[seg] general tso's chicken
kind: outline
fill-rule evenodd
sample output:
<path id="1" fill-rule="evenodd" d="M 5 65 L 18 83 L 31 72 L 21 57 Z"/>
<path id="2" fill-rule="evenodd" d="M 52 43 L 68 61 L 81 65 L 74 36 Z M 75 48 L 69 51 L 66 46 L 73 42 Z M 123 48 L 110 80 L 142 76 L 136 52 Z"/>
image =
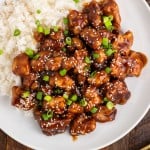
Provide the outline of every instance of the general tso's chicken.
<path id="1" fill-rule="evenodd" d="M 75 85 L 75 83 L 73 79 L 70 79 L 72 78 L 67 75 L 65 76 L 59 76 L 61 75 L 58 74 L 54 75 L 52 78 L 51 76 L 51 81 L 50 79 L 49 83 L 53 88 L 55 86 L 63 89 L 67 91 L 69 91 L 73 89 L 74 89 Z"/>
<path id="2" fill-rule="evenodd" d="M 29 57 L 25 54 L 23 53 L 18 55 L 14 58 L 12 68 L 12 70 L 14 74 L 21 76 L 21 77 L 26 76 L 30 74 L 30 70 Z"/>
<path id="3" fill-rule="evenodd" d="M 61 29 L 57 29 L 59 30 L 56 32 L 52 31 L 49 37 L 45 38 L 42 42 L 41 46 L 40 47 L 41 50 L 61 50 L 65 45 L 65 38 L 63 33 Z"/>
<path id="4" fill-rule="evenodd" d="M 38 121 L 42 130 L 44 134 L 49 135 L 53 135 L 57 134 L 64 133 L 67 127 L 69 126 L 71 119 L 65 118 L 53 118 L 47 121 L 42 120 L 42 119 Z"/>
<path id="5" fill-rule="evenodd" d="M 79 114 L 84 112 L 84 108 L 79 104 L 78 103 L 74 103 L 70 105 L 68 109 L 68 112 L 74 114 Z"/>
<path id="6" fill-rule="evenodd" d="M 100 34 L 93 28 L 84 28 L 80 34 L 81 38 L 85 41 L 88 46 L 95 50 L 100 49 L 101 44 L 102 40 L 102 38 Z"/>
<path id="7" fill-rule="evenodd" d="M 67 48 L 70 52 L 74 52 L 72 51 L 83 49 L 84 46 L 82 41 L 78 38 L 77 37 L 73 37 L 72 40 L 72 42 L 70 46 L 67 46 Z"/>
<path id="8" fill-rule="evenodd" d="M 113 17 L 113 24 L 115 28 L 119 30 L 120 28 L 121 23 L 121 19 L 118 6 L 116 2 L 113 0 L 104 0 L 101 2 L 105 2 L 101 5 L 103 5 L 102 12 L 103 10 L 103 15 L 109 16 L 112 15 Z"/>
<path id="9" fill-rule="evenodd" d="M 56 57 L 50 58 L 46 61 L 45 68 L 46 70 L 55 71 L 59 70 L 61 67 L 63 59 L 61 56 Z"/>
<path id="10" fill-rule="evenodd" d="M 96 126 L 96 121 L 92 118 L 89 117 L 84 114 L 82 114 L 78 116 L 73 120 L 72 124 L 71 122 L 70 131 L 71 135 L 75 136 L 79 135 L 83 135 L 91 132 L 94 130 L 95 130 Z"/>
<path id="11" fill-rule="evenodd" d="M 73 57 L 64 57 L 62 64 L 62 68 L 66 68 L 64 69 L 69 70 L 75 67 L 77 63 L 77 60 Z"/>
<path id="12" fill-rule="evenodd" d="M 128 59 L 128 68 L 127 75 L 131 77 L 133 76 L 138 77 L 141 73 L 141 72 L 147 61 L 147 59 L 145 55 L 141 53 L 132 51 L 130 54 L 129 58 Z"/>
<path id="13" fill-rule="evenodd" d="M 100 106 L 98 110 L 95 114 L 92 115 L 95 120 L 99 122 L 106 122 L 115 120 L 115 118 L 117 111 L 115 108 L 111 109 L 112 110 L 109 109 L 105 106 Z"/>
<path id="14" fill-rule="evenodd" d="M 89 77 L 88 79 L 88 83 L 94 86 L 99 87 L 99 86 L 108 82 L 109 82 L 110 78 L 108 74 L 104 71 L 97 71 L 99 72 L 95 72 L 92 77 Z"/>
<path id="15" fill-rule="evenodd" d="M 117 38 L 115 40 L 113 44 L 113 48 L 118 51 L 121 55 L 126 56 L 128 56 L 130 52 L 130 49 L 133 43 L 133 33 L 130 31 L 129 31 L 124 34 L 119 34 Z"/>
<path id="16" fill-rule="evenodd" d="M 128 70 L 127 62 L 127 58 L 122 56 L 119 54 L 115 54 L 115 55 L 110 66 L 111 70 L 111 75 L 116 78 L 121 79 L 125 79 L 125 78 L 127 75 L 127 68 Z"/>
<path id="17" fill-rule="evenodd" d="M 91 62 L 87 63 L 86 60 L 86 58 L 89 59 L 88 55 L 88 51 L 85 49 L 81 49 L 83 50 L 76 50 L 74 54 L 75 60 L 76 58 L 77 63 L 75 67 L 74 72 L 80 74 L 84 76 L 87 75 L 88 71 L 87 68 L 89 67 L 90 63 Z"/>
<path id="18" fill-rule="evenodd" d="M 88 103 L 86 107 L 85 108 L 86 111 L 89 111 L 94 107 L 103 102 L 102 101 L 102 100 L 98 92 L 97 88 L 93 86 L 89 86 L 86 90 L 84 94 L 84 96 L 86 100 Z"/>
<path id="19" fill-rule="evenodd" d="M 63 114 L 66 109 L 66 104 L 65 99 L 61 96 L 57 96 L 55 97 L 51 97 L 53 98 L 49 101 L 44 100 L 43 103 L 43 109 L 47 111 L 51 110 L 56 114 Z"/>
<path id="20" fill-rule="evenodd" d="M 117 80 L 115 80 L 112 82 L 107 83 L 106 90 L 106 97 L 114 103 L 117 104 L 125 104 L 130 97 L 131 93 L 130 95 L 130 92 L 127 87 L 126 83 L 123 81 Z"/>
<path id="21" fill-rule="evenodd" d="M 35 102 L 34 95 L 35 94 L 29 93 L 29 91 L 25 91 L 21 88 L 17 86 L 14 86 L 12 89 L 12 105 L 13 105 L 25 111 L 27 111 L 31 109 L 35 106 Z"/>
<path id="22" fill-rule="evenodd" d="M 68 17 L 69 21 L 69 28 L 71 32 L 75 35 L 77 35 L 81 32 L 84 27 L 88 25 L 87 15 L 79 12 L 75 10 L 73 10 L 69 13 Z"/>
<path id="23" fill-rule="evenodd" d="M 52 94 L 52 90 L 53 90 L 51 86 L 47 84 L 45 85 L 41 85 L 41 91 L 46 95 L 51 95 Z"/>
<path id="24" fill-rule="evenodd" d="M 101 9 L 98 2 L 94 1 L 93 1 L 88 5 L 86 5 L 83 11 L 85 13 L 88 15 L 88 20 L 91 25 L 95 28 L 100 28 L 102 25 L 102 19 L 100 15 L 102 13 L 101 10 Z"/>
<path id="25" fill-rule="evenodd" d="M 31 62 L 31 67 L 34 72 L 40 72 L 45 70 L 45 64 L 47 60 L 48 60 L 51 55 L 51 52 L 47 50 L 42 50 L 44 51 L 39 51 L 41 52 L 37 53 L 38 58 L 37 56 L 37 59 L 32 59 Z"/>
<path id="26" fill-rule="evenodd" d="M 22 80 L 23 87 L 26 87 L 24 88 L 29 89 L 30 87 L 33 83 L 33 82 L 37 80 L 37 74 L 33 73 L 30 73 L 30 74 L 23 77 Z"/>

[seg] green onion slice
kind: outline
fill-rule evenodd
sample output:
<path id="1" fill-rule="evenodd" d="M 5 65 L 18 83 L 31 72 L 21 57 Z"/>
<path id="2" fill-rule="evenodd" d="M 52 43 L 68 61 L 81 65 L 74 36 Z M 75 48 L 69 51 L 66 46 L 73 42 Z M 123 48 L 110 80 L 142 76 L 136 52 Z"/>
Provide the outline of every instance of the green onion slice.
<path id="1" fill-rule="evenodd" d="M 25 54 L 29 56 L 29 58 L 33 58 L 34 56 L 34 50 L 30 48 L 26 48 L 25 53 Z"/>
<path id="2" fill-rule="evenodd" d="M 81 99 L 80 104 L 81 106 L 86 107 L 88 103 L 87 102 L 85 99 Z"/>
<path id="3" fill-rule="evenodd" d="M 52 99 L 53 98 L 49 95 L 46 95 L 44 98 L 45 101 L 50 102 Z"/>
<path id="4" fill-rule="evenodd" d="M 105 70 L 106 73 L 109 74 L 111 73 L 111 68 L 110 67 L 106 67 Z"/>
<path id="5" fill-rule="evenodd" d="M 67 105 L 69 106 L 74 102 L 68 99 L 66 102 Z"/>
<path id="6" fill-rule="evenodd" d="M 14 36 L 19 36 L 21 33 L 22 32 L 18 29 L 15 29 L 14 34 Z"/>
<path id="7" fill-rule="evenodd" d="M 71 46 L 72 42 L 72 41 L 71 37 L 66 37 L 65 43 L 70 46 Z"/>
<path id="8" fill-rule="evenodd" d="M 64 93 L 63 96 L 63 98 L 67 100 L 69 97 L 70 96 L 66 93 Z"/>
<path id="9" fill-rule="evenodd" d="M 108 101 L 106 105 L 106 107 L 110 110 L 111 110 L 115 107 L 114 106 L 113 102 L 109 101 Z"/>
<path id="10" fill-rule="evenodd" d="M 1 48 L 0 50 L 0 54 L 1 56 L 4 52 Z"/>
<path id="11" fill-rule="evenodd" d="M 38 13 L 36 14 L 38 14 L 42 13 L 41 12 L 40 8 L 39 10 L 38 8 L 36 12 Z"/>
<path id="12" fill-rule="evenodd" d="M 30 92 L 28 91 L 24 91 L 26 92 L 23 92 L 21 97 L 24 98 L 28 98 L 30 96 Z"/>
<path id="13" fill-rule="evenodd" d="M 98 59 L 100 56 L 98 53 L 93 53 L 93 59 Z"/>
<path id="14" fill-rule="evenodd" d="M 67 70 L 65 69 L 61 69 L 59 72 L 59 73 L 61 76 L 65 76 L 67 74 Z"/>
<path id="15" fill-rule="evenodd" d="M 66 26 L 69 22 L 68 18 L 64 18 L 63 21 Z"/>
<path id="16" fill-rule="evenodd" d="M 91 59 L 90 58 L 86 56 L 85 59 L 84 59 L 87 64 L 90 64 L 91 63 Z"/>
<path id="17" fill-rule="evenodd" d="M 44 81 L 48 82 L 50 78 L 48 75 L 46 75 L 43 77 L 43 81 Z"/>
<path id="18" fill-rule="evenodd" d="M 79 3 L 81 1 L 79 0 L 72 0 L 76 3 Z"/>
<path id="19" fill-rule="evenodd" d="M 36 99 L 41 100 L 42 100 L 43 96 L 43 92 L 38 92 L 36 95 Z"/>
<path id="20" fill-rule="evenodd" d="M 53 117 L 53 112 L 52 111 L 48 111 L 47 113 L 42 114 L 42 117 L 44 121 L 47 121 Z"/>
<path id="21" fill-rule="evenodd" d="M 78 97 L 76 94 L 73 94 L 70 98 L 70 100 L 74 102 L 77 101 Z"/>
<path id="22" fill-rule="evenodd" d="M 94 107 L 89 111 L 94 114 L 95 113 L 98 111 L 98 108 Z"/>

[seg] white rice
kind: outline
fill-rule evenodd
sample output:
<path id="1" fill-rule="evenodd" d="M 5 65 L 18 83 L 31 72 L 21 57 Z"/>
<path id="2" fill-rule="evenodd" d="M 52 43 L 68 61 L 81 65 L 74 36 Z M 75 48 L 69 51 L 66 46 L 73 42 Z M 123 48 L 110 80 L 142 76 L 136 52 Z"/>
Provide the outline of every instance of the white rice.
<path id="1" fill-rule="evenodd" d="M 85 3 L 90 1 L 92 0 L 82 0 L 77 4 L 72 0 L 6 0 L 3 2 L 0 0 L 0 47 L 4 52 L 0 57 L 0 94 L 2 95 L 6 95 L 10 96 L 11 94 L 11 90 L 12 86 L 21 84 L 20 83 L 20 78 L 16 76 L 12 73 L 12 62 L 14 57 L 18 54 L 22 52 L 27 48 L 31 48 L 35 50 L 36 52 L 36 43 L 33 37 L 33 32 L 36 28 L 35 22 L 38 18 L 43 25 L 50 26 L 58 25 L 61 26 L 62 24 L 62 18 L 66 17 L 69 11 L 69 10 L 74 9 L 78 10 L 82 9 L 83 3 Z M 21 30 L 21 35 L 20 35 L 16 37 L 13 36 L 14 31 L 16 28 Z M 42 11 L 39 15 L 37 12 L 38 9 Z"/>

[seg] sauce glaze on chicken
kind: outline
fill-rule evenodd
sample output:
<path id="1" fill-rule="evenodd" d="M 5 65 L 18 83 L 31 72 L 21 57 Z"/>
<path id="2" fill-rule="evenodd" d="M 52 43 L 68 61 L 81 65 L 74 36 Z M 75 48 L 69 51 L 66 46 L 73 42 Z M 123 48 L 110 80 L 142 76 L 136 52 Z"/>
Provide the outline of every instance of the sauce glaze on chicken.
<path id="1" fill-rule="evenodd" d="M 72 136 L 88 134 L 96 129 L 96 122 L 102 122 L 114 121 L 117 111 L 115 107 L 118 104 L 125 104 L 130 97 L 130 93 L 125 82 L 125 77 L 138 77 L 146 63 L 146 58 L 144 54 L 130 50 L 133 43 L 133 35 L 130 30 L 123 34 L 120 28 L 121 19 L 118 7 L 114 0 L 104 0 L 100 2 L 93 1 L 90 3 L 85 5 L 82 12 L 71 10 L 67 18 L 66 30 L 59 28 L 51 28 L 49 34 L 35 32 L 34 37 L 38 44 L 38 52 L 33 54 L 31 50 L 20 54 L 14 58 L 12 69 L 13 73 L 21 77 L 22 81 L 22 86 L 13 86 L 12 91 L 13 96 L 12 105 L 17 107 L 26 111 L 33 109 L 33 113 L 43 132 L 47 135 L 53 135 L 65 132 L 68 127 Z"/>

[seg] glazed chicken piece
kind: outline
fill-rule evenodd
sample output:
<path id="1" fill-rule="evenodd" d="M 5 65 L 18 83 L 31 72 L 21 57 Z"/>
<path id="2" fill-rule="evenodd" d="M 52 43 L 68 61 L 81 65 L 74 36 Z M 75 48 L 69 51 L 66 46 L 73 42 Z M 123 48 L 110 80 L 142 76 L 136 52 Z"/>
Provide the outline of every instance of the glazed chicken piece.
<path id="1" fill-rule="evenodd" d="M 13 59 L 12 70 L 15 75 L 17 75 L 22 76 L 20 77 L 26 76 L 30 74 L 30 70 L 29 57 L 25 54 L 23 53 L 18 55 Z"/>
<path id="2" fill-rule="evenodd" d="M 34 32 L 34 38 L 37 42 L 41 42 L 43 40 L 44 36 L 44 34 L 42 34 L 44 33 Z"/>
<path id="3" fill-rule="evenodd" d="M 91 77 L 88 78 L 88 83 L 94 86 L 99 87 L 99 86 L 108 82 L 109 82 L 110 77 L 109 76 L 105 71 L 97 71 L 99 72 L 95 72 L 95 74 Z"/>
<path id="4" fill-rule="evenodd" d="M 96 121 L 94 119 L 87 116 L 83 113 L 84 114 L 81 114 L 74 119 L 70 126 L 70 131 L 71 135 L 75 136 L 79 135 L 83 135 L 91 132 L 95 130 L 96 126 Z"/>
<path id="5" fill-rule="evenodd" d="M 55 86 L 65 90 L 68 91 L 72 90 L 73 88 L 74 90 L 75 84 L 74 80 L 72 80 L 68 75 L 64 76 L 59 76 L 61 75 L 57 74 L 53 76 L 52 76 L 49 82 L 50 86 L 55 87 Z"/>
<path id="6" fill-rule="evenodd" d="M 85 111 L 89 112 L 87 111 L 89 111 L 94 107 L 100 104 L 101 102 L 102 104 L 102 100 L 98 92 L 97 88 L 93 86 L 90 86 L 85 90 L 84 97 L 88 103 L 86 107 L 85 106 Z"/>
<path id="7" fill-rule="evenodd" d="M 40 47 L 41 50 L 56 50 L 54 51 L 59 50 L 61 50 L 65 45 L 65 41 L 64 43 L 65 39 L 65 38 L 62 30 L 60 29 L 59 28 L 57 32 L 52 31 L 50 35 L 48 36 L 50 37 L 45 38 L 42 42 L 41 46 Z"/>
<path id="8" fill-rule="evenodd" d="M 88 5 L 86 5 L 83 11 L 83 12 L 87 14 L 89 23 L 95 28 L 97 29 L 101 27 L 102 25 L 102 21 L 101 16 L 100 16 L 102 12 L 101 13 L 101 9 L 98 2 L 94 1 L 93 1 Z"/>
<path id="9" fill-rule="evenodd" d="M 98 33 L 94 28 L 89 28 L 91 27 L 87 28 L 84 28 L 80 34 L 81 38 L 85 41 L 88 46 L 95 50 L 101 49 L 100 48 L 102 40 L 102 38 L 100 34 L 99 35 L 99 31 Z"/>
<path id="10" fill-rule="evenodd" d="M 40 72 L 45 70 L 45 64 L 47 60 L 48 60 L 51 55 L 51 52 L 47 50 L 42 50 L 44 51 L 40 51 L 40 52 L 36 54 L 40 56 L 36 59 L 32 59 L 31 62 L 31 67 L 34 72 Z"/>
<path id="11" fill-rule="evenodd" d="M 53 89 L 52 88 L 50 85 L 46 84 L 47 85 L 41 85 L 41 91 L 46 95 L 51 95 Z"/>
<path id="12" fill-rule="evenodd" d="M 80 85 L 84 85 L 84 84 L 86 81 L 87 77 L 81 74 L 78 74 L 77 78 L 78 82 Z"/>
<path id="13" fill-rule="evenodd" d="M 115 40 L 113 44 L 113 48 L 118 51 L 121 55 L 126 56 L 128 56 L 130 52 L 130 49 L 133 44 L 133 38 L 134 40 L 133 33 L 130 31 L 129 31 L 124 34 L 119 34 L 117 38 Z"/>
<path id="14" fill-rule="evenodd" d="M 37 80 L 37 75 L 34 73 L 30 73 L 30 74 L 23 77 L 22 80 L 22 84 L 24 88 L 29 89 L 30 87 L 33 83 L 33 82 Z"/>
<path id="15" fill-rule="evenodd" d="M 121 19 L 119 9 L 117 3 L 113 0 L 106 0 L 102 1 L 105 3 L 102 4 L 103 6 L 102 5 L 103 9 L 102 7 L 103 15 L 109 16 L 112 15 L 113 17 L 113 24 L 116 29 L 119 30 L 120 28 L 121 23 Z"/>
<path id="16" fill-rule="evenodd" d="M 61 96 L 55 96 L 57 97 L 52 97 L 52 99 L 53 100 L 49 101 L 44 100 L 43 103 L 43 109 L 47 111 L 50 110 L 51 110 L 56 114 L 63 114 L 66 109 L 66 104 L 65 99 Z"/>
<path id="17" fill-rule="evenodd" d="M 68 17 L 69 21 L 69 28 L 71 32 L 75 35 L 78 35 L 84 27 L 88 25 L 87 15 L 79 12 L 75 10 L 73 10 L 69 13 Z"/>
<path id="18" fill-rule="evenodd" d="M 46 61 L 45 68 L 47 70 L 54 71 L 58 71 L 61 67 L 63 59 L 63 58 L 59 56 L 57 57 L 50 58 Z"/>
<path id="19" fill-rule="evenodd" d="M 25 111 L 27 111 L 31 109 L 35 106 L 35 103 L 34 94 L 30 94 L 30 93 L 26 95 L 27 94 L 23 94 L 28 91 L 24 91 L 21 87 L 15 86 L 12 88 L 12 105 L 13 105 Z"/>
<path id="20" fill-rule="evenodd" d="M 75 37 L 73 37 L 72 40 L 71 46 L 67 46 L 67 48 L 70 52 L 74 52 L 72 51 L 83 49 L 83 43 L 79 38 Z"/>
<path id="21" fill-rule="evenodd" d="M 127 87 L 126 83 L 123 81 L 117 80 L 115 80 L 112 82 L 107 83 L 106 88 L 106 97 L 114 103 L 117 104 L 125 104 L 130 97 L 131 93 L 130 95 L 130 92 Z"/>
<path id="22" fill-rule="evenodd" d="M 127 68 L 128 70 L 127 61 L 127 57 L 123 56 L 119 55 L 121 54 L 116 53 L 114 56 L 114 57 L 110 66 L 111 70 L 111 75 L 116 78 L 121 79 L 125 79 L 125 78 L 127 75 Z"/>
<path id="23" fill-rule="evenodd" d="M 51 135 L 54 135 L 62 133 L 64 133 L 67 127 L 69 126 L 71 119 L 65 118 L 60 118 L 57 117 L 53 118 L 47 121 L 41 120 L 43 119 L 39 120 L 39 122 L 40 126 L 44 134 L 49 135 L 47 136 Z"/>
<path id="24" fill-rule="evenodd" d="M 147 59 L 145 55 L 139 52 L 135 52 L 133 50 L 130 54 L 130 55 L 128 59 L 128 68 L 127 75 L 131 77 L 136 76 L 134 77 L 138 77 L 141 73 L 141 72 L 147 61 Z"/>
<path id="25" fill-rule="evenodd" d="M 74 103 L 70 105 L 68 109 L 68 112 L 74 114 L 78 114 L 83 113 L 84 109 L 81 105 L 80 107 L 80 104 L 76 103 Z"/>
<path id="26" fill-rule="evenodd" d="M 74 54 L 75 60 L 76 58 L 77 63 L 75 67 L 74 72 L 82 75 L 85 76 L 87 75 L 88 71 L 89 70 L 85 69 L 89 67 L 89 64 L 85 62 L 87 61 L 85 60 L 87 56 L 88 58 L 88 51 L 85 49 L 81 49 L 83 50 L 76 50 Z"/>
<path id="27" fill-rule="evenodd" d="M 99 122 L 106 122 L 115 120 L 115 118 L 117 111 L 115 108 L 111 109 L 112 110 L 109 109 L 105 106 L 100 106 L 97 112 L 92 115 L 95 120 Z"/>
<path id="28" fill-rule="evenodd" d="M 62 68 L 66 68 L 64 69 L 69 70 L 75 67 L 77 63 L 77 60 L 73 57 L 64 57 L 62 64 Z"/>

